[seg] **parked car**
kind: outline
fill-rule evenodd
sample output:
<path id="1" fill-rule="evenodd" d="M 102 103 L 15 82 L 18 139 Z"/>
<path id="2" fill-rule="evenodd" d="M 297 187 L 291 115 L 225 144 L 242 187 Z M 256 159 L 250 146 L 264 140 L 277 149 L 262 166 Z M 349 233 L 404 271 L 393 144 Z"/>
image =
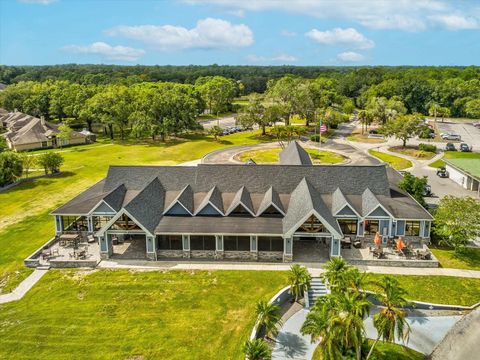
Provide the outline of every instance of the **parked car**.
<path id="1" fill-rule="evenodd" d="M 452 143 L 447 143 L 445 149 L 447 151 L 456 151 L 456 148 L 454 144 Z"/>
<path id="2" fill-rule="evenodd" d="M 469 145 L 465 143 L 461 143 L 459 148 L 461 152 L 471 152 L 472 150 L 472 149 Z"/>
<path id="3" fill-rule="evenodd" d="M 457 134 L 451 133 L 445 133 L 447 134 L 442 134 L 441 136 L 443 140 L 452 140 L 461 141 L 461 136 Z"/>
<path id="4" fill-rule="evenodd" d="M 437 169 L 436 175 L 442 178 L 448 178 L 449 176 L 449 174 L 445 167 L 441 167 Z"/>
<path id="5" fill-rule="evenodd" d="M 477 128 L 480 128 L 480 121 L 478 122 L 476 122 L 472 123 L 473 126 Z"/>
<path id="6" fill-rule="evenodd" d="M 369 131 L 369 134 L 374 135 L 378 134 L 378 131 L 374 129 L 373 129 Z"/>
<path id="7" fill-rule="evenodd" d="M 427 184 L 425 188 L 425 190 L 423 194 L 424 197 L 431 197 L 433 195 L 431 190 L 431 186 Z"/>

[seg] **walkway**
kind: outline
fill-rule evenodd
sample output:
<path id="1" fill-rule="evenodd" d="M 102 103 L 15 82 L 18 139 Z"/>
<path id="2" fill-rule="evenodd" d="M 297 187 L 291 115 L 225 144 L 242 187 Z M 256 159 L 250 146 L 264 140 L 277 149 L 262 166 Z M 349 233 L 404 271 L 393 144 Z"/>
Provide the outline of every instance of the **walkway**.
<path id="1" fill-rule="evenodd" d="M 114 260 L 110 259 L 101 261 L 98 265 L 99 268 L 120 269 L 163 270 L 161 269 L 184 270 L 246 270 L 269 271 L 286 271 L 290 270 L 291 263 L 284 263 L 232 262 L 225 262 L 191 261 L 157 261 L 125 260 Z M 357 266 L 361 271 L 365 271 L 373 273 L 405 275 L 436 275 L 475 278 L 480 278 L 480 271 L 442 268 L 419 268 L 397 267 L 373 266 Z M 301 264 L 306 266 L 314 278 L 324 271 L 323 268 L 324 263 L 309 263 Z"/>
<path id="2" fill-rule="evenodd" d="M 0 295 L 0 304 L 19 300 L 33 287 L 48 270 L 44 270 L 37 269 L 24 280 L 10 293 Z"/>
<path id="3" fill-rule="evenodd" d="M 411 330 L 409 341 L 405 344 L 400 341 L 396 340 L 396 343 L 407 346 L 415 350 L 425 354 L 430 354 L 433 350 L 441 341 L 452 327 L 462 316 L 412 316 L 407 318 L 408 323 L 410 324 Z M 286 321 L 280 331 L 274 349 L 272 356 L 272 360 L 288 359 L 295 360 L 311 360 L 313 354 L 318 343 L 310 344 L 310 336 L 301 336 L 300 329 L 308 314 L 308 310 L 302 309 Z M 373 326 L 373 314 L 365 320 L 367 337 L 372 338 L 376 338 L 377 334 Z"/>

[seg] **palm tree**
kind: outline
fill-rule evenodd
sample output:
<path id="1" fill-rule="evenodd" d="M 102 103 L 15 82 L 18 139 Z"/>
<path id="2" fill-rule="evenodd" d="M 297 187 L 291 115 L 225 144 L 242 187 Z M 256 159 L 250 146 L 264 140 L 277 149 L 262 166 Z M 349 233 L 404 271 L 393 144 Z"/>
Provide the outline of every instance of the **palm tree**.
<path id="1" fill-rule="evenodd" d="M 398 339 L 408 340 L 408 338 L 410 331 L 410 327 L 406 319 L 406 313 L 402 308 L 410 303 L 405 299 L 406 291 L 400 287 L 399 282 L 395 279 L 391 277 L 385 276 L 378 284 L 382 292 L 376 295 L 383 307 L 381 311 L 374 316 L 373 323 L 377 331 L 378 335 L 367 356 L 367 360 L 368 360 L 371 355 L 373 350 L 380 338 L 388 342 L 394 342 L 396 331 Z"/>
<path id="2" fill-rule="evenodd" d="M 336 291 L 338 289 L 344 289 L 347 287 L 346 280 L 347 276 L 347 272 L 351 267 L 343 258 L 337 257 L 332 257 L 324 266 L 325 272 L 321 276 L 323 280 L 328 282 L 328 284 L 332 291 Z"/>
<path id="3" fill-rule="evenodd" d="M 359 119 L 362 126 L 362 134 L 364 134 L 364 126 L 365 124 L 365 129 L 368 122 L 369 116 L 368 112 L 365 110 L 360 110 L 358 114 L 358 119 Z"/>
<path id="4" fill-rule="evenodd" d="M 259 300 L 256 305 L 256 313 L 258 321 L 260 327 L 265 326 L 266 336 L 268 337 L 275 336 L 278 332 L 277 324 L 281 326 L 280 316 L 279 311 L 280 309 L 278 305 L 269 302 L 264 300 Z"/>
<path id="5" fill-rule="evenodd" d="M 299 297 L 303 296 L 310 286 L 311 276 L 307 269 L 307 268 L 301 266 L 297 264 L 291 265 L 290 272 L 288 278 L 289 279 L 290 287 L 289 293 L 295 296 L 295 302 L 297 302 Z"/>
<path id="6" fill-rule="evenodd" d="M 345 275 L 345 280 L 347 285 L 350 290 L 354 292 L 359 293 L 365 288 L 367 284 L 371 283 L 368 276 L 368 273 L 364 272 L 360 272 L 357 268 L 351 267 L 346 270 Z"/>
<path id="7" fill-rule="evenodd" d="M 255 339 L 253 340 L 249 340 L 245 343 L 244 348 L 244 352 L 248 360 L 266 360 L 271 358 L 272 351 L 270 346 L 262 339 Z"/>

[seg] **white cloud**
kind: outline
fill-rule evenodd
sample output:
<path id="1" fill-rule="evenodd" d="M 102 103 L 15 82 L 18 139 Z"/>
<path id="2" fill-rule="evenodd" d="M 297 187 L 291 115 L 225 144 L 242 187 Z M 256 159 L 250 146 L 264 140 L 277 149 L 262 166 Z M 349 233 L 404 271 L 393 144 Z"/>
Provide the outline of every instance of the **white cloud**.
<path id="1" fill-rule="evenodd" d="M 81 54 L 94 54 L 99 55 L 103 57 L 108 60 L 127 61 L 131 62 L 137 60 L 145 54 L 145 51 L 142 49 L 138 49 L 129 47 L 121 46 L 112 46 L 106 43 L 102 42 L 96 42 L 89 45 L 71 45 L 64 47 L 64 50 L 69 52 Z"/>
<path id="2" fill-rule="evenodd" d="M 286 37 L 295 37 L 297 34 L 298 33 L 287 30 L 283 30 L 279 33 L 283 36 Z"/>
<path id="3" fill-rule="evenodd" d="M 33 4 L 48 5 L 57 1 L 58 0 L 18 0 L 19 2 L 29 4 Z"/>
<path id="4" fill-rule="evenodd" d="M 462 17 L 464 13 L 471 14 L 473 8 L 478 5 L 473 1 L 421 0 L 370 0 L 366 1 L 350 0 L 323 1 L 319 0 L 298 0 L 294 1 L 276 0 L 251 1 L 239 0 L 180 0 L 186 3 L 193 5 L 210 4 L 229 9 L 248 11 L 281 11 L 311 16 L 321 19 L 343 20 L 352 21 L 372 29 L 398 29 L 406 31 L 421 31 L 430 26 L 443 26 L 449 29 L 459 29 L 449 24 L 452 20 L 440 22 L 430 17 L 434 16 L 447 16 L 455 13 Z M 478 16 L 474 21 L 479 21 Z M 465 26 L 461 28 L 470 28 Z"/>
<path id="5" fill-rule="evenodd" d="M 252 54 L 247 56 L 246 60 L 251 63 L 267 63 L 275 62 L 284 64 L 298 61 L 298 58 L 292 55 L 286 54 L 287 53 L 283 53 L 270 57 L 260 56 Z"/>
<path id="6" fill-rule="evenodd" d="M 448 29 L 453 30 L 476 29 L 480 28 L 480 20 L 472 17 L 467 17 L 460 14 L 452 14 L 450 15 L 439 15 L 431 16 L 430 19 L 434 22 Z"/>
<path id="7" fill-rule="evenodd" d="M 374 48 L 375 43 L 353 28 L 334 28 L 334 29 L 325 31 L 321 31 L 316 29 L 313 29 L 306 33 L 305 35 L 319 43 L 329 45 L 347 45 L 355 48 L 362 49 Z"/>
<path id="8" fill-rule="evenodd" d="M 165 51 L 197 48 L 210 49 L 223 48 L 246 47 L 254 43 L 253 33 L 248 26 L 242 24 L 236 25 L 224 20 L 211 18 L 207 18 L 198 21 L 194 28 L 188 29 L 184 27 L 169 25 L 150 25 L 128 26 L 119 26 L 106 31 L 107 35 L 114 36 L 122 36 L 126 38 L 138 40 L 147 44 Z"/>
<path id="9" fill-rule="evenodd" d="M 343 52 L 338 54 L 337 57 L 337 59 L 345 62 L 356 62 L 364 60 L 365 58 L 363 55 L 352 51 L 346 51 L 348 52 Z"/>

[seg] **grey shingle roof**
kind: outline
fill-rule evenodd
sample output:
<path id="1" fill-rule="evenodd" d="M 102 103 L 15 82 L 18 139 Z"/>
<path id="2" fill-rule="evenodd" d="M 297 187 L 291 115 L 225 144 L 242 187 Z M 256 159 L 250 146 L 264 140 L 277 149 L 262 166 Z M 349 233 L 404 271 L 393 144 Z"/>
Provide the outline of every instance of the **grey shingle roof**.
<path id="1" fill-rule="evenodd" d="M 78 195 L 52 212 L 53 215 L 59 214 L 70 215 L 85 215 L 89 213 L 108 193 L 103 191 L 105 179 L 103 179 L 88 189 Z"/>
<path id="2" fill-rule="evenodd" d="M 366 216 L 374 210 L 380 205 L 380 203 L 377 198 L 370 189 L 366 188 L 362 195 L 362 216 Z"/>
<path id="3" fill-rule="evenodd" d="M 222 195 L 221 193 L 216 186 L 215 186 L 210 189 L 210 190 L 206 195 L 205 197 L 199 206 L 197 210 L 197 212 L 199 212 L 206 206 L 210 203 L 212 205 L 221 212 L 222 216 L 224 213 L 224 211 Z"/>
<path id="4" fill-rule="evenodd" d="M 154 178 L 151 182 L 147 184 L 143 190 L 125 206 L 125 209 L 142 225 L 151 233 L 153 233 L 162 215 L 164 203 L 165 191 L 158 178 Z"/>
<path id="5" fill-rule="evenodd" d="M 308 153 L 299 145 L 297 141 L 292 141 L 279 153 L 280 163 L 282 165 L 312 165 L 311 159 Z"/>
<path id="6" fill-rule="evenodd" d="M 125 195 L 127 190 L 125 186 L 126 185 L 120 184 L 117 188 L 113 190 L 107 195 L 102 199 L 113 209 L 118 212 L 121 209 Z"/>
<path id="7" fill-rule="evenodd" d="M 226 213 L 227 214 L 228 214 L 234 210 L 240 204 L 244 206 L 251 214 L 255 214 L 253 207 L 251 198 L 249 193 L 245 186 L 242 186 L 237 192 L 234 197 Z"/>
<path id="8" fill-rule="evenodd" d="M 187 185 L 170 204 L 166 204 L 165 211 L 166 212 L 177 203 L 181 204 L 182 206 L 190 212 L 190 214 L 193 214 L 194 210 L 194 202 L 193 191 L 190 185 Z"/>
<path id="9" fill-rule="evenodd" d="M 283 229 L 284 233 L 295 231 L 295 227 L 303 220 L 314 211 L 325 220 L 323 223 L 332 233 L 338 237 L 341 237 L 342 233 L 335 218 L 332 215 L 331 211 L 322 199 L 320 195 L 312 185 L 304 177 L 300 182 L 296 188 L 292 193 L 290 199 L 289 207 L 286 215 L 283 219 Z"/>
<path id="10" fill-rule="evenodd" d="M 281 213 L 285 213 L 285 210 L 281 201 L 278 193 L 276 192 L 272 186 L 267 190 L 267 191 L 258 209 L 257 213 L 258 217 L 260 215 L 267 209 L 272 205 L 274 205 Z"/>

